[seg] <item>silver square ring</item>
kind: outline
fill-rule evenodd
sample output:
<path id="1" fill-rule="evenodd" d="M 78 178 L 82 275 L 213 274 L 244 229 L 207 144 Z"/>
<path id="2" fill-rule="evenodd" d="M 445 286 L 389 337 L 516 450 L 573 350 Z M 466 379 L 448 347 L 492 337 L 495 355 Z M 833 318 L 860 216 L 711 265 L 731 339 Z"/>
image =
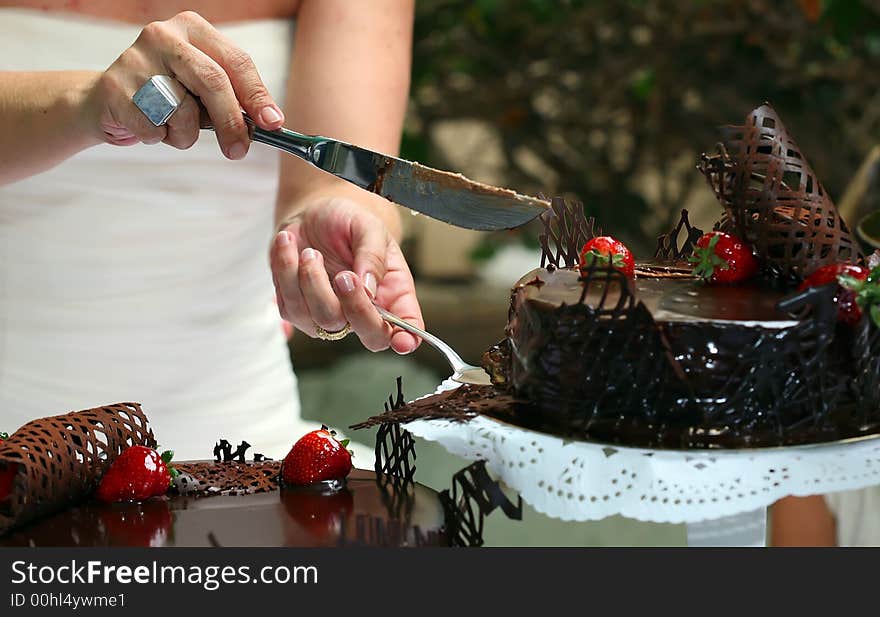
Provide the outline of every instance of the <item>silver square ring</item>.
<path id="1" fill-rule="evenodd" d="M 135 104 L 155 126 L 162 126 L 167 122 L 180 106 L 187 93 L 186 89 L 176 80 L 169 76 L 163 75 L 154 75 L 134 95 L 132 99 Z"/>

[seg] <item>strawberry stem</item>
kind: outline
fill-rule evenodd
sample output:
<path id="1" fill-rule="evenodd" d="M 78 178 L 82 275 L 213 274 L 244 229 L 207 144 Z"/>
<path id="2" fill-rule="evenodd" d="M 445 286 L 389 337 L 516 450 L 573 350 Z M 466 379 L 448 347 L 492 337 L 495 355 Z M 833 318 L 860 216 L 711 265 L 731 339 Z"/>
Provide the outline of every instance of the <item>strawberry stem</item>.
<path id="1" fill-rule="evenodd" d="M 602 266 L 606 266 L 610 263 L 614 268 L 622 268 L 625 266 L 624 257 L 619 253 L 615 253 L 611 254 L 603 253 L 594 248 L 585 255 L 584 266 L 590 266 L 594 264 L 598 264 Z"/>
<path id="2" fill-rule="evenodd" d="M 864 280 L 860 280 L 848 275 L 842 275 L 838 276 L 838 281 L 840 285 L 855 292 L 857 305 L 868 314 L 875 325 L 880 328 L 880 266 L 875 266 Z"/>
<path id="3" fill-rule="evenodd" d="M 6 440 L 9 438 L 8 433 L 4 432 L 0 432 L 0 440 Z"/>
<path id="4" fill-rule="evenodd" d="M 695 248 L 694 253 L 688 260 L 694 264 L 692 273 L 705 281 L 710 281 L 715 273 L 716 268 L 723 270 L 729 269 L 729 262 L 716 254 L 715 249 L 721 237 L 716 235 L 711 237 L 707 246 Z"/>

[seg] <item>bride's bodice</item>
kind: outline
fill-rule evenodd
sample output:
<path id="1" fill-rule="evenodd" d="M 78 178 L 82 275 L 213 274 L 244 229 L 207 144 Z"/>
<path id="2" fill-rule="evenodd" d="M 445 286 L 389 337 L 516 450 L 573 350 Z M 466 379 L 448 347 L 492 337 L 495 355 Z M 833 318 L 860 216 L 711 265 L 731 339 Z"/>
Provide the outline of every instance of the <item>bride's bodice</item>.
<path id="1" fill-rule="evenodd" d="M 212 429 L 204 438 L 246 439 L 252 443 L 277 429 L 277 414 L 296 415 L 295 389 L 274 299 L 268 260 L 278 168 L 278 152 L 255 144 L 244 161 L 225 160 L 212 133 L 204 133 L 194 147 L 183 152 L 164 145 L 90 148 L 49 171 L 0 188 L 0 429 L 11 430 L 33 417 L 124 400 L 140 401 L 159 431 L 192 433 Z M 36 11 L 0 8 L 0 71 L 104 69 L 138 37 L 139 26 Z M 279 102 L 283 99 L 294 25 L 290 20 L 266 20 L 223 25 L 219 29 L 251 55 L 268 87 Z"/>

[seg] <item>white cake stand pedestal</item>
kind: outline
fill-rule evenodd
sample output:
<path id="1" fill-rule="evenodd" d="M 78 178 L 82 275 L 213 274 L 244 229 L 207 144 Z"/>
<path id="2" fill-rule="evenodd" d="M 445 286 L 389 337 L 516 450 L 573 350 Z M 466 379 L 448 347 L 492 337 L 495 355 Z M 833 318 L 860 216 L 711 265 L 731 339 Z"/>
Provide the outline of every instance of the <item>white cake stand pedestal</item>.
<path id="1" fill-rule="evenodd" d="M 437 442 L 452 453 L 470 460 L 486 460 L 488 470 L 537 510 L 549 516 L 568 521 L 598 520 L 616 514 L 642 521 L 687 524 L 689 546 L 765 546 L 767 507 L 777 500 L 790 495 L 802 496 L 857 489 L 880 484 L 880 435 L 824 444 L 786 447 L 734 450 L 664 450 L 637 448 L 565 439 L 480 416 L 463 423 L 450 420 L 416 420 L 405 425 L 408 431 L 421 438 Z M 458 386 L 448 379 L 438 389 L 438 393 Z"/>

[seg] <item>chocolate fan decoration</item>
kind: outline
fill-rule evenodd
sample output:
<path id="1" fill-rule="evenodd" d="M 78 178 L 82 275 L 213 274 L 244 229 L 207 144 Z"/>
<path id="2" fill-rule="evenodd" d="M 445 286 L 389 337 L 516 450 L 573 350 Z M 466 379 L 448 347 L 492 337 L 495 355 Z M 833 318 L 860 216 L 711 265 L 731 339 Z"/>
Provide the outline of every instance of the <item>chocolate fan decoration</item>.
<path id="1" fill-rule="evenodd" d="M 0 474 L 8 474 L 11 478 L 9 495 L 0 495 L 0 534 L 33 519 L 67 507 L 82 500 L 94 490 L 103 474 L 117 457 L 128 447 L 136 445 L 156 447 L 156 440 L 138 403 L 120 403 L 112 405 L 31 421 L 20 428 L 6 440 L 0 442 Z"/>
<path id="2" fill-rule="evenodd" d="M 763 104 L 748 115 L 743 126 L 722 127 L 722 140 L 715 155 L 703 155 L 699 167 L 725 209 L 737 235 L 752 244 L 762 260 L 766 275 L 803 279 L 824 264 L 860 261 L 864 258 L 848 227 L 776 112 L 769 104 Z"/>

